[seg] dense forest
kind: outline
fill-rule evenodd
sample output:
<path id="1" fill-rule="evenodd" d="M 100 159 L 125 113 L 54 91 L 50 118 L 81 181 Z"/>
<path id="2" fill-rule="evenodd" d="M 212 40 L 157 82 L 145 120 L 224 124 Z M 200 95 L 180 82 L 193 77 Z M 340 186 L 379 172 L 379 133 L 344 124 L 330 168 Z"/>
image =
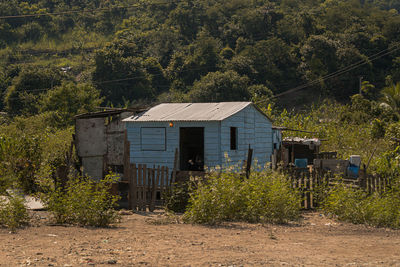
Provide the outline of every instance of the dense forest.
<path id="1" fill-rule="evenodd" d="M 98 0 L 94 1 L 50 0 L 22 1 L 10 0 L 0 2 L 0 81 L 1 109 L 11 115 L 32 115 L 47 111 L 55 111 L 61 106 L 72 111 L 87 110 L 91 105 L 124 106 L 135 104 L 148 104 L 160 101 L 214 101 L 251 100 L 265 104 L 274 96 L 283 107 L 310 103 L 326 98 L 332 98 L 341 102 L 349 102 L 349 97 L 359 92 L 360 76 L 366 85 L 368 98 L 379 99 L 380 90 L 400 80 L 400 15 L 400 2 L 391 0 L 367 0 L 335 1 L 285 0 L 281 1 L 251 0 L 164 1 Z M 74 101 L 80 104 L 70 106 Z"/>

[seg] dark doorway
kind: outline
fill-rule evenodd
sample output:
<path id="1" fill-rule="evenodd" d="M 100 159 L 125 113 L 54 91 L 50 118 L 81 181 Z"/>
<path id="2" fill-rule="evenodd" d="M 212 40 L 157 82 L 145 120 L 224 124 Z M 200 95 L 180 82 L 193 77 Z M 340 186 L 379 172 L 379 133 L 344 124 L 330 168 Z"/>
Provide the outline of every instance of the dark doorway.
<path id="1" fill-rule="evenodd" d="M 180 127 L 180 170 L 203 171 L 204 169 L 204 127 Z"/>

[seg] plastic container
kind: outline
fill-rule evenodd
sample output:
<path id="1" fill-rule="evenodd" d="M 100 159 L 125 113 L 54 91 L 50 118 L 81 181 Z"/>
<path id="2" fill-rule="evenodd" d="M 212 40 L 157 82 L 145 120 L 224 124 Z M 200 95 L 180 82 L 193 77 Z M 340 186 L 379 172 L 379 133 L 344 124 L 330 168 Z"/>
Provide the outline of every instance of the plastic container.
<path id="1" fill-rule="evenodd" d="M 308 159 L 306 158 L 302 158 L 300 159 L 295 159 L 295 166 L 298 168 L 307 168 Z"/>
<path id="2" fill-rule="evenodd" d="M 360 155 L 351 155 L 349 159 L 350 164 L 356 166 L 358 166 L 358 168 L 361 164 L 361 159 Z"/>
<path id="3" fill-rule="evenodd" d="M 357 178 L 359 176 L 359 172 L 360 168 L 357 166 L 352 165 L 348 167 L 347 170 L 348 176 L 353 178 Z"/>

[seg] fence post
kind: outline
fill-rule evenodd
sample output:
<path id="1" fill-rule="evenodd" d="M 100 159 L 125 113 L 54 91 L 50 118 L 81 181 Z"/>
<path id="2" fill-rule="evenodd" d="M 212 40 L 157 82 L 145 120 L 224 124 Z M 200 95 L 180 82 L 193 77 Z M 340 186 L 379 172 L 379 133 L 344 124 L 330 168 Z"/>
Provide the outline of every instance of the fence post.
<path id="1" fill-rule="evenodd" d="M 154 211 L 155 207 L 155 197 L 156 193 L 155 176 L 155 169 L 156 171 L 155 164 L 151 170 L 151 182 L 149 186 L 150 190 L 149 199 L 149 211 L 152 212 Z"/>
<path id="2" fill-rule="evenodd" d="M 163 165 L 161 168 L 161 174 L 160 189 L 160 195 L 162 199 L 164 188 L 165 172 L 165 168 Z"/>
<path id="3" fill-rule="evenodd" d="M 152 192 L 152 181 L 153 171 L 155 168 L 155 166 L 152 167 L 154 168 L 149 168 L 148 171 L 147 188 L 146 199 L 146 203 L 150 209 L 151 200 Z"/>
<path id="4" fill-rule="evenodd" d="M 165 187 L 166 185 L 166 189 L 167 191 L 170 185 L 171 187 L 171 182 L 169 174 L 169 169 L 170 168 L 166 167 L 166 176 L 165 174 L 166 178 L 166 182 Z"/>
<path id="5" fill-rule="evenodd" d="M 178 148 L 176 148 L 175 151 L 174 160 L 174 164 L 173 168 L 171 184 L 171 188 L 173 188 L 174 185 L 176 180 L 176 175 L 178 167 Z"/>
<path id="6" fill-rule="evenodd" d="M 143 169 L 143 183 L 142 192 L 143 196 L 142 201 L 142 205 L 141 209 L 142 211 L 146 211 L 146 203 L 147 205 L 146 196 L 146 182 L 148 175 L 147 166 L 148 165 L 144 164 Z"/>
<path id="7" fill-rule="evenodd" d="M 251 167 L 252 163 L 253 149 L 251 149 L 250 145 L 249 145 L 247 157 L 246 166 L 246 178 L 248 179 L 250 175 Z"/>
<path id="8" fill-rule="evenodd" d="M 361 172 L 360 179 L 360 187 L 365 190 L 367 190 L 367 173 L 366 166 L 367 165 L 363 164 L 363 168 Z"/>
<path id="9" fill-rule="evenodd" d="M 144 165 L 140 164 L 138 166 L 138 211 L 141 211 L 142 207 L 143 195 L 143 189 L 142 191 L 143 183 L 143 166 Z"/>
<path id="10" fill-rule="evenodd" d="M 309 190 L 308 188 L 309 192 L 309 208 L 312 209 L 314 208 L 313 201 L 313 192 L 314 180 L 313 182 L 314 177 L 312 173 L 309 172 Z"/>
<path id="11" fill-rule="evenodd" d="M 157 194 L 157 190 L 159 186 L 160 170 L 160 166 L 158 166 L 156 170 L 154 167 L 154 171 L 155 175 L 153 175 L 153 188 L 152 195 L 151 206 L 150 211 L 154 211 Z"/>
<path id="12" fill-rule="evenodd" d="M 131 164 L 129 169 L 130 169 L 129 181 L 130 189 L 130 205 L 131 209 L 135 211 L 137 207 L 137 175 L 138 169 L 136 168 L 136 164 Z"/>
<path id="13" fill-rule="evenodd" d="M 303 201 L 304 209 L 307 209 L 307 203 L 308 205 L 307 200 L 307 178 L 304 172 L 301 172 L 302 182 L 303 197 Z"/>

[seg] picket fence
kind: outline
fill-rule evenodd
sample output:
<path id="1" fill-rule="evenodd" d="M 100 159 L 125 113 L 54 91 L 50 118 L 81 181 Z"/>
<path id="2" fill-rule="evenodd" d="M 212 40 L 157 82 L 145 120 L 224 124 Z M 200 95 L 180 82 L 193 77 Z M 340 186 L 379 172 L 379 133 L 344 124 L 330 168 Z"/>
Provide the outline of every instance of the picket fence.
<path id="1" fill-rule="evenodd" d="M 348 186 L 361 189 L 369 194 L 376 193 L 383 193 L 390 188 L 390 179 L 383 177 L 370 174 L 367 174 L 365 170 L 361 169 L 358 178 L 338 178 L 333 174 L 322 169 L 316 168 L 311 169 L 307 168 L 295 168 L 293 167 L 282 170 L 287 176 L 292 187 L 300 191 L 302 198 L 300 206 L 305 209 L 313 209 L 318 207 L 319 202 L 318 195 L 322 190 L 326 190 L 338 183 L 342 183 Z"/>
<path id="2" fill-rule="evenodd" d="M 169 168 L 164 166 L 153 166 L 153 168 L 149 168 L 144 164 L 130 164 L 128 169 L 125 171 L 128 176 L 129 186 L 129 206 L 131 210 L 138 211 L 146 211 L 147 209 L 150 211 L 154 211 L 157 201 L 161 201 L 161 198 L 166 191 L 170 190 L 171 186 L 171 180 L 169 176 Z"/>

